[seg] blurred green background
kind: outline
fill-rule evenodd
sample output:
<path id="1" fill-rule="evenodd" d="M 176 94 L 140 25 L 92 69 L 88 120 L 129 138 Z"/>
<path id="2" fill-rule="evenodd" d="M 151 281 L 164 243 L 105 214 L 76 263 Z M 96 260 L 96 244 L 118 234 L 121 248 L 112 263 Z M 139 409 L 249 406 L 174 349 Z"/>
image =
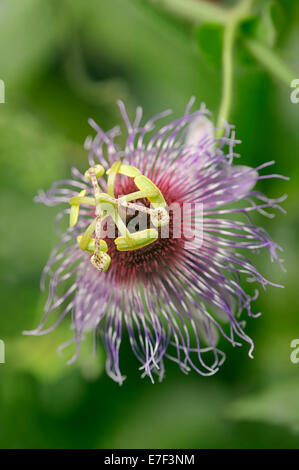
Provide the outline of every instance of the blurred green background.
<path id="1" fill-rule="evenodd" d="M 242 156 L 241 163 L 254 166 L 272 159 L 276 161 L 275 171 L 292 177 L 290 183 L 279 180 L 266 181 L 259 187 L 275 198 L 287 191 L 289 196 L 284 205 L 288 215 L 277 214 L 274 220 L 255 217 L 256 222 L 264 225 L 284 248 L 286 275 L 263 254 L 256 262 L 265 276 L 285 285 L 285 289 L 268 288 L 255 303 L 255 312 L 263 311 L 262 318 L 248 321 L 248 332 L 255 341 L 255 360 L 249 360 L 247 347 L 234 349 L 226 345 L 227 360 L 217 376 L 206 378 L 192 374 L 184 376 L 173 363 L 167 363 L 165 381 L 152 385 L 148 379 L 140 380 L 137 363 L 126 341 L 122 343 L 121 366 L 127 379 L 121 388 L 105 375 L 104 354 L 100 346 L 96 359 L 91 354 L 91 343 L 87 341 L 79 361 L 70 367 L 65 365 L 66 359 L 56 355 L 56 347 L 71 336 L 68 319 L 51 335 L 40 337 L 23 337 L 21 331 L 37 326 L 41 318 L 45 296 L 39 292 L 39 279 L 50 250 L 58 240 L 53 223 L 57 208 L 47 208 L 32 202 L 39 188 L 47 189 L 54 180 L 68 177 L 71 165 L 86 168 L 87 156 L 83 148 L 84 138 L 91 132 L 86 120 L 92 116 L 105 130 L 120 122 L 116 99 L 124 99 L 131 114 L 136 106 L 142 104 L 146 118 L 170 106 L 178 117 L 183 112 L 191 94 L 196 96 L 198 106 L 203 100 L 216 116 L 221 92 L 221 68 L 217 54 L 219 31 L 207 42 L 212 48 L 201 47 L 198 27 L 159 8 L 159 1 L 125 0 L 0 0 L 0 77 L 6 85 L 6 104 L 0 104 L 1 256 L 1 296 L 0 337 L 6 344 L 6 364 L 0 364 L 0 448 L 252 448 L 299 447 L 299 366 L 290 362 L 290 341 L 299 336 L 298 286 L 299 168 L 298 161 L 299 139 L 298 126 L 299 106 L 290 102 L 291 88 L 279 82 L 248 56 L 239 40 L 234 58 L 235 74 L 232 119 L 242 143 L 238 149 Z M 281 24 L 273 45 L 283 59 L 298 72 L 299 30 L 299 5 L 297 0 L 280 0 Z M 256 1 L 258 9 L 268 2 Z"/>

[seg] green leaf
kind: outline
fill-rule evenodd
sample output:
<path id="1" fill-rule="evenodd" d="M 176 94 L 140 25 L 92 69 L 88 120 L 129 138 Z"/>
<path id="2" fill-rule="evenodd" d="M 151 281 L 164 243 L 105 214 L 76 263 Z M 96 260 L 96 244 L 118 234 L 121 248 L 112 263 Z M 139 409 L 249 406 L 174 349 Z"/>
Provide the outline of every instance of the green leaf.
<path id="1" fill-rule="evenodd" d="M 99 378 L 103 372 L 104 368 L 104 358 L 100 349 L 95 356 L 93 353 L 93 339 L 91 335 L 87 335 L 82 344 L 80 354 L 76 362 L 71 365 L 65 364 L 71 358 L 75 352 L 75 345 L 72 345 L 65 349 L 62 356 L 57 354 L 58 347 L 69 339 L 72 334 L 67 327 L 67 325 L 60 325 L 55 331 L 50 334 L 41 337 L 29 336 L 20 336 L 13 340 L 10 339 L 7 357 L 7 363 L 12 364 L 16 370 L 29 373 L 36 377 L 40 382 L 47 383 L 53 383 L 75 370 L 80 372 L 80 376 L 83 376 L 85 381 L 93 381 Z"/>
<path id="2" fill-rule="evenodd" d="M 210 64 L 217 68 L 221 68 L 222 49 L 223 31 L 223 26 L 218 24 L 206 23 L 197 27 L 195 31 L 195 35 L 197 43 L 202 54 Z"/>
<path id="3" fill-rule="evenodd" d="M 258 15 L 250 19 L 243 23 L 242 28 L 243 32 L 247 35 L 256 39 L 269 46 L 273 46 L 277 41 L 278 36 L 280 31 L 282 27 L 283 19 L 282 10 L 280 5 L 277 1 L 273 0 L 269 0 L 266 4 L 264 4 Z"/>
<path id="4" fill-rule="evenodd" d="M 66 23 L 66 17 L 62 12 L 62 8 L 57 8 L 57 2 L 45 2 L 41 0 L 28 0 L 24 2 L 17 0 L 1 0 L 0 29 L 0 46 L 1 68 L 1 78 L 6 82 L 6 102 L 12 101 L 14 87 L 17 85 L 22 87 L 44 68 L 48 61 L 62 44 L 65 39 L 67 30 Z"/>
<path id="5" fill-rule="evenodd" d="M 275 1 L 270 1 L 266 6 L 261 15 L 260 20 L 257 24 L 256 33 L 256 38 L 259 39 L 269 46 L 273 46 L 277 40 L 278 30 L 280 19 L 280 13 L 281 13 L 279 4 Z"/>
<path id="6" fill-rule="evenodd" d="M 225 409 L 227 401 L 226 389 L 219 383 L 205 383 L 189 379 L 185 383 L 173 382 L 169 379 L 156 387 L 147 390 L 138 396 L 133 405 L 126 407 L 124 419 L 119 422 L 112 435 L 107 434 L 104 440 L 97 445 L 105 447 L 141 448 L 146 447 L 153 448 L 181 448 L 188 447 L 193 448 L 220 445 L 220 440 L 223 444 L 224 423 L 221 419 L 221 410 Z"/>
<path id="7" fill-rule="evenodd" d="M 1 134 L 0 147 L 0 156 L 1 172 L 0 181 L 2 187 L 13 187 L 14 191 L 17 189 L 24 194 L 29 196 L 31 201 L 39 188 L 43 188 L 47 189 L 55 180 L 64 176 L 64 168 L 65 164 L 61 156 L 66 155 L 67 145 L 67 140 L 59 134 L 46 126 L 44 122 L 40 120 L 38 116 L 20 108 L 4 104 L 6 112 L 0 115 L 0 130 Z"/>
<path id="8" fill-rule="evenodd" d="M 299 379 L 289 379 L 283 383 L 274 384 L 263 391 L 254 395 L 241 398 L 227 407 L 226 415 L 230 418 L 236 420 L 252 421 L 285 426 L 297 433 L 299 432 L 299 403 L 298 399 Z"/>

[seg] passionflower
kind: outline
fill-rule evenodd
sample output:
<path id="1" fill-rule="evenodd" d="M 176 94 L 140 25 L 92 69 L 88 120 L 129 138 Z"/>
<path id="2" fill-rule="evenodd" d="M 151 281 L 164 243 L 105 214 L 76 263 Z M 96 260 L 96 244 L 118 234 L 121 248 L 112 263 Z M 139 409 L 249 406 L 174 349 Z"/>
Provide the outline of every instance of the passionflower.
<path id="1" fill-rule="evenodd" d="M 242 288 L 245 281 L 264 287 L 268 285 L 278 286 L 263 277 L 252 262 L 251 254 L 266 248 L 272 260 L 282 261 L 278 256 L 279 247 L 262 228 L 252 223 L 251 214 L 255 212 L 270 216 L 267 209 L 282 209 L 279 205 L 285 197 L 270 199 L 253 188 L 258 180 L 282 176 L 274 174 L 261 176 L 259 172 L 275 162 L 264 163 L 255 168 L 234 164 L 236 158 L 235 147 L 237 143 L 233 126 L 225 125 L 219 138 L 204 106 L 192 113 L 193 98 L 182 117 L 155 130 L 157 121 L 169 115 L 169 111 L 159 114 L 141 126 L 142 110 L 137 108 L 135 120 L 131 123 L 122 101 L 118 103 L 127 131 L 123 146 L 115 142 L 121 134 L 119 126 L 105 133 L 94 121 L 89 120 L 96 136 L 86 138 L 85 147 L 89 152 L 89 164 L 84 174 L 73 167 L 72 179 L 55 182 L 48 192 L 39 191 L 36 201 L 49 205 L 63 203 L 68 206 L 57 216 L 69 215 L 69 227 L 62 236 L 60 242 L 51 254 L 42 276 L 42 288 L 49 282 L 49 293 L 40 327 L 25 334 L 41 335 L 51 332 L 67 315 L 71 316 L 72 338 L 62 348 L 74 342 L 77 350 L 70 363 L 78 357 L 82 340 L 88 332 L 93 332 L 96 345 L 99 336 L 106 351 L 106 370 L 110 377 L 121 384 L 125 378 L 120 371 L 120 351 L 122 336 L 127 335 L 143 376 L 149 376 L 152 381 L 155 373 L 162 380 L 165 358 L 176 362 L 184 374 L 193 369 L 201 375 L 213 375 L 225 360 L 225 354 L 218 345 L 223 338 L 236 347 L 248 342 L 250 358 L 255 344 L 245 332 L 246 317 L 258 316 L 251 311 L 251 304 L 258 294 L 256 287 L 250 294 Z M 53 316 L 56 320 L 49 326 L 45 325 Z"/>

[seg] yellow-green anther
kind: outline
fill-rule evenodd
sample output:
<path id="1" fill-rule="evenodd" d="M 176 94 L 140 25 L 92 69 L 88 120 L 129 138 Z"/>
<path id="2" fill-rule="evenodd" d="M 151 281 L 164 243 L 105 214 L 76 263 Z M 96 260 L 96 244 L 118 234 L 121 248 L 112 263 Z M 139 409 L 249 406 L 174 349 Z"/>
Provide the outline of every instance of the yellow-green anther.
<path id="1" fill-rule="evenodd" d="M 94 254 L 93 254 L 90 260 L 93 266 L 99 271 L 107 271 L 110 265 L 111 259 L 109 255 L 107 253 L 103 252 L 99 252 Z"/>
<path id="2" fill-rule="evenodd" d="M 80 205 L 72 205 L 70 212 L 69 227 L 71 227 L 75 226 L 78 220 L 79 212 Z"/>
<path id="3" fill-rule="evenodd" d="M 88 244 L 84 251 L 86 251 L 90 253 L 94 253 L 95 249 L 95 238 L 90 238 L 88 242 Z M 100 251 L 106 252 L 108 251 L 108 247 L 106 242 L 105 241 L 101 239 L 100 242 Z M 82 239 L 82 236 L 78 236 L 77 238 L 77 242 L 79 246 Z"/>
<path id="4" fill-rule="evenodd" d="M 96 202 L 99 203 L 111 203 L 115 205 L 116 203 L 116 202 L 115 198 L 111 196 L 106 193 L 100 193 L 97 197 Z"/>
<path id="5" fill-rule="evenodd" d="M 110 169 L 106 172 L 109 173 L 107 185 L 107 192 L 110 196 L 115 197 L 114 192 L 115 179 L 121 165 L 121 162 L 120 161 L 114 162 Z"/>
<path id="6" fill-rule="evenodd" d="M 87 180 L 91 180 L 91 173 L 93 173 L 96 177 L 97 178 L 102 177 L 105 171 L 103 166 L 99 164 L 98 164 L 91 167 L 87 170 L 85 171 L 84 176 Z"/>
<path id="7" fill-rule="evenodd" d="M 136 185 L 140 190 L 149 192 L 154 195 L 152 195 L 147 197 L 148 199 L 154 207 L 165 207 L 166 203 L 164 198 L 162 194 L 155 184 L 148 178 L 143 175 L 139 175 L 134 178 L 134 181 Z"/>
<path id="8" fill-rule="evenodd" d="M 75 226 L 78 220 L 80 206 L 80 202 L 74 203 L 70 201 L 71 206 L 70 213 L 69 226 L 71 227 Z M 85 196 L 86 192 L 86 190 L 82 190 L 78 195 L 79 199 Z"/>
<path id="9" fill-rule="evenodd" d="M 119 231 L 122 235 L 123 236 L 119 238 L 123 238 L 128 246 L 132 246 L 134 242 L 132 236 L 135 234 L 131 234 L 127 228 L 125 223 L 123 221 L 117 210 L 116 210 L 110 214 L 112 216 L 113 220 Z"/>
<path id="10" fill-rule="evenodd" d="M 156 227 L 161 227 L 169 224 L 169 215 L 166 209 L 162 207 L 160 207 L 153 209 L 150 213 L 150 215 L 152 224 Z"/>
<path id="11" fill-rule="evenodd" d="M 96 219 L 93 220 L 93 221 L 87 228 L 81 239 L 80 238 L 79 246 L 82 250 L 86 250 L 87 247 L 90 239 L 95 229 L 96 223 Z"/>
<path id="12" fill-rule="evenodd" d="M 95 199 L 91 197 L 75 196 L 71 198 L 69 202 L 72 205 L 76 204 L 80 205 L 79 204 L 96 205 Z"/>
<path id="13" fill-rule="evenodd" d="M 119 167 L 118 173 L 133 178 L 138 175 L 141 174 L 140 170 L 130 165 L 125 164 L 121 164 L 120 169 Z M 108 176 L 110 174 L 111 170 L 112 169 L 108 169 L 107 172 Z"/>
<path id="14" fill-rule="evenodd" d="M 129 202 L 135 200 L 144 198 L 148 198 L 156 195 L 158 193 L 155 191 L 138 191 L 122 196 L 119 199 L 119 201 L 124 201 Z"/>
<path id="15" fill-rule="evenodd" d="M 126 238 L 122 236 L 115 239 L 115 243 L 118 251 L 130 251 L 139 249 L 144 247 L 156 241 L 158 237 L 158 232 L 154 229 L 147 229 L 142 231 L 130 234 L 130 237 L 132 244 L 128 245 Z"/>

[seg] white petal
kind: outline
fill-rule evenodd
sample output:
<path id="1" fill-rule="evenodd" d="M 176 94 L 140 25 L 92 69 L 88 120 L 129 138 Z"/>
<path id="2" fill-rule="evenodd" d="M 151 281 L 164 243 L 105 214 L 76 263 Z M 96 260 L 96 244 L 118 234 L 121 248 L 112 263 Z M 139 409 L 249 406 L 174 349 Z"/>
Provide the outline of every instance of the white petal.
<path id="1" fill-rule="evenodd" d="M 195 119 L 191 123 L 188 130 L 185 143 L 191 146 L 197 146 L 200 142 L 200 141 L 204 139 L 208 141 L 208 144 L 206 150 L 210 151 L 213 155 L 214 151 L 214 140 L 215 128 L 212 122 L 205 116 L 200 116 Z"/>
<path id="2" fill-rule="evenodd" d="M 255 185 L 258 177 L 258 173 L 255 169 L 248 166 L 242 165 L 237 165 L 230 168 L 231 175 L 235 175 L 232 183 L 235 186 L 234 191 L 238 199 L 241 199 L 247 195 L 252 189 Z"/>

